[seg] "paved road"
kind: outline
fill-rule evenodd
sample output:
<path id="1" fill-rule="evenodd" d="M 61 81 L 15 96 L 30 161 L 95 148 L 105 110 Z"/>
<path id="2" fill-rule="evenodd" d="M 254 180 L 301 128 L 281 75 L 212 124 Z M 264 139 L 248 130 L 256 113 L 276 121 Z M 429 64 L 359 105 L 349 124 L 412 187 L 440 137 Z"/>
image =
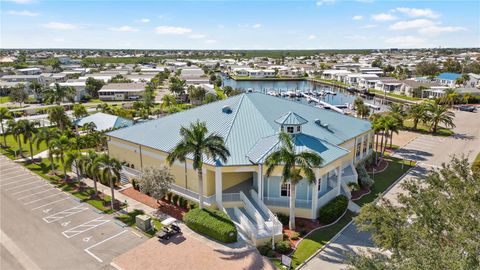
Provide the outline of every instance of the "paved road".
<path id="1" fill-rule="evenodd" d="M 439 166 L 444 162 L 448 162 L 452 154 L 459 155 L 463 154 L 468 155 L 470 161 L 472 161 L 480 150 L 480 112 L 474 113 L 456 111 L 455 123 L 457 127 L 454 130 L 456 134 L 450 137 L 441 137 L 425 135 L 420 136 L 406 145 L 396 152 L 396 156 L 418 161 L 418 165 L 415 167 L 384 195 L 385 197 L 395 202 L 397 195 L 403 192 L 399 184 L 414 177 L 424 176 L 428 170 Z M 370 239 L 370 234 L 357 231 L 355 224 L 350 223 L 340 235 L 328 245 L 302 268 L 306 270 L 333 269 L 345 269 L 345 254 L 354 252 L 358 252 L 374 246 Z"/>
<path id="2" fill-rule="evenodd" d="M 113 258 L 144 242 L 147 238 L 129 228 L 124 228 L 110 215 L 102 214 L 87 204 L 78 202 L 74 197 L 51 186 L 48 182 L 0 154 L 0 269 L 25 269 L 29 270 L 44 269 L 111 269 L 110 263 Z"/>

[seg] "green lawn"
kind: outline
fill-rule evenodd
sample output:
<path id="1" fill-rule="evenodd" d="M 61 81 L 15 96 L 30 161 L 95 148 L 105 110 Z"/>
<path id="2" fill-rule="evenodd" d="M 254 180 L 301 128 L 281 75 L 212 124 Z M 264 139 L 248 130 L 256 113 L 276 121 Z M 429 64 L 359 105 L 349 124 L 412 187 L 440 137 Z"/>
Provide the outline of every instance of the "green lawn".
<path id="1" fill-rule="evenodd" d="M 453 130 L 443 127 L 438 126 L 437 131 L 434 135 L 442 136 L 446 136 L 447 137 L 452 135 L 454 134 Z M 422 122 L 417 123 L 417 130 L 416 130 L 414 131 L 418 132 L 425 134 L 432 134 L 430 131 L 430 126 L 429 126 Z M 406 119 L 403 124 L 405 128 L 409 129 L 414 132 L 413 127 L 413 121 L 409 119 Z"/>
<path id="2" fill-rule="evenodd" d="M 54 160 L 54 166 L 59 175 L 50 174 L 51 165 L 48 159 L 44 159 L 40 162 L 34 163 L 22 163 L 22 165 L 50 182 L 62 190 L 70 193 L 81 201 L 89 204 L 101 211 L 105 213 L 113 213 L 114 211 L 110 209 L 110 205 L 111 197 L 106 195 L 103 196 L 103 199 L 95 199 L 91 197 L 94 195 L 94 189 L 90 187 L 83 188 L 81 191 L 77 189 L 78 184 L 75 182 L 65 182 L 62 180 L 63 174 L 63 169 L 59 161 Z"/>
<path id="3" fill-rule="evenodd" d="M 137 215 L 143 215 L 144 213 L 143 211 L 138 209 L 134 209 L 134 210 L 127 213 L 128 214 L 123 214 L 116 217 L 114 218 L 119 220 L 128 226 L 133 227 L 135 227 L 135 219 Z M 152 220 L 153 226 L 154 227 L 152 231 L 146 232 L 142 232 L 145 234 L 150 237 L 153 237 L 163 226 L 160 221 L 152 217 L 151 216 Z"/>
<path id="4" fill-rule="evenodd" d="M 370 174 L 373 179 L 374 176 L 374 183 L 369 194 L 365 195 L 360 199 L 355 201 L 354 202 L 360 206 L 362 206 L 375 200 L 379 194 L 383 192 L 395 182 L 399 178 L 410 168 L 414 165 L 413 162 L 410 166 L 410 161 L 408 161 L 392 157 L 385 157 L 389 164 L 386 170 L 380 173 Z M 401 167 L 403 162 L 403 168 Z"/>
<path id="5" fill-rule="evenodd" d="M 342 82 L 336 81 L 337 80 L 332 80 L 322 79 L 318 77 L 317 76 L 314 80 L 319 82 L 331 85 L 338 86 L 348 87 L 349 85 Z"/>
<path id="6" fill-rule="evenodd" d="M 17 140 L 14 139 L 13 135 L 9 134 L 8 136 L 7 134 L 7 144 L 8 148 L 0 148 L 0 152 L 5 155 L 11 159 L 16 159 L 20 158 L 19 154 L 21 153 L 17 152 L 17 157 L 15 157 L 15 151 L 19 151 L 18 146 Z M 28 157 L 30 156 L 30 152 L 29 143 L 24 143 L 23 141 L 23 137 L 24 136 L 20 135 L 21 139 L 22 149 L 24 156 Z M 44 142 L 40 144 L 38 148 L 37 147 L 35 142 L 33 145 L 33 154 L 35 155 L 47 149 L 46 145 Z M 0 142 L 3 146 L 4 141 L 2 136 L 4 135 L 0 136 Z"/>
<path id="7" fill-rule="evenodd" d="M 421 98 L 411 97 L 403 95 L 396 94 L 390 93 L 386 93 L 386 96 L 393 98 L 401 99 L 411 101 L 418 101 L 422 100 Z M 383 91 L 378 90 L 370 88 L 368 90 L 369 92 L 378 94 L 381 96 L 385 95 L 385 92 Z"/>
<path id="8" fill-rule="evenodd" d="M 0 96 L 0 104 L 6 103 L 10 101 L 10 97 L 8 96 Z"/>
<path id="9" fill-rule="evenodd" d="M 300 243 L 295 251 L 291 256 L 292 260 L 292 268 L 294 269 L 297 267 L 307 259 L 319 249 L 323 247 L 334 236 L 344 227 L 351 221 L 354 215 L 349 210 L 337 223 L 333 225 L 316 231 L 308 236 L 303 240 Z"/>

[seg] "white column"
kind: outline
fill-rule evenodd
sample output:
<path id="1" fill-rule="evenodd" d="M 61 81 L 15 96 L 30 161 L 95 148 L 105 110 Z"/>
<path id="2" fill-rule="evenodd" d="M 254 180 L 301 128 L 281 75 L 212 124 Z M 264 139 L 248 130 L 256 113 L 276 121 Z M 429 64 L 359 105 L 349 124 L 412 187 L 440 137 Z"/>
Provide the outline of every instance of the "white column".
<path id="1" fill-rule="evenodd" d="M 263 166 L 264 165 L 260 164 L 258 166 L 257 180 L 258 192 L 258 197 L 259 201 L 263 201 Z"/>
<path id="2" fill-rule="evenodd" d="M 315 171 L 315 176 L 316 180 L 314 184 L 310 185 L 313 190 L 312 191 L 312 219 L 316 219 L 317 217 L 318 198 L 318 192 L 319 182 L 321 178 L 320 171 L 321 170 L 317 169 Z"/>
<path id="3" fill-rule="evenodd" d="M 341 173 L 341 166 L 340 166 L 336 169 L 337 171 L 337 185 L 338 191 L 337 195 L 340 195 L 341 191 L 341 180 L 342 182 Z"/>
<path id="4" fill-rule="evenodd" d="M 220 210 L 223 206 L 222 201 L 222 176 L 221 167 L 216 167 L 215 172 L 215 195 L 217 206 Z"/>

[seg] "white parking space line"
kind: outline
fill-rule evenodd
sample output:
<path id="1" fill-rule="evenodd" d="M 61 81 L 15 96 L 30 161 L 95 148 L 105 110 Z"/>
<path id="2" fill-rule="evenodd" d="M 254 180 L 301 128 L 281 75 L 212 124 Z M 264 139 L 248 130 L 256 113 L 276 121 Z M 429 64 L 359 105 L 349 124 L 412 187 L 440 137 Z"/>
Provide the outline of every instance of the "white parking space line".
<path id="1" fill-rule="evenodd" d="M 91 249 L 99 245 L 116 237 L 128 231 L 129 230 L 125 230 L 121 232 L 108 238 L 97 243 L 83 250 L 87 253 L 93 257 L 98 261 L 101 263 L 104 261 L 90 251 L 90 249 Z"/>
<path id="2" fill-rule="evenodd" d="M 28 174 L 30 174 L 30 172 L 21 170 L 22 171 L 14 171 L 3 174 L 2 172 L 2 181 L 20 176 Z"/>
<path id="3" fill-rule="evenodd" d="M 19 167 L 13 166 L 11 167 L 0 169 L 0 173 L 3 174 L 9 171 L 14 170 L 22 171 L 22 169 L 17 168 Z"/>
<path id="4" fill-rule="evenodd" d="M 39 206 L 32 209 L 31 209 L 32 211 L 35 210 L 42 208 L 46 206 L 54 204 L 61 201 L 64 201 L 70 198 L 68 197 L 66 198 L 60 199 L 55 201 L 44 204 Z"/>
<path id="5" fill-rule="evenodd" d="M 36 189 L 40 188 L 41 187 L 45 187 L 50 185 L 51 187 L 51 184 L 47 183 L 43 183 L 45 184 L 39 185 L 39 186 L 24 190 L 19 191 L 12 193 L 12 195 L 16 195 L 26 192 Z"/>
<path id="6" fill-rule="evenodd" d="M 44 181 L 40 179 L 27 183 L 13 187 L 11 187 L 4 190 L 9 191 L 16 189 L 20 187 L 22 187 L 37 183 L 43 183 Z"/>
<path id="7" fill-rule="evenodd" d="M 71 238 L 77 235 L 95 228 L 104 224 L 108 223 L 110 220 L 100 217 L 95 219 L 94 219 L 72 228 L 61 233 L 66 237 Z"/>
<path id="8" fill-rule="evenodd" d="M 75 214 L 83 211 L 88 209 L 90 208 L 86 207 L 79 205 L 80 206 L 73 207 L 66 210 L 64 210 L 43 218 L 44 221 L 48 223 L 51 223 L 60 220 L 64 218 Z"/>
<path id="9" fill-rule="evenodd" d="M 22 197 L 18 198 L 18 200 L 20 200 L 33 196 L 47 192 L 53 190 L 55 190 L 55 188 L 52 188 L 42 191 L 27 195 L 26 195 Z"/>
<path id="10" fill-rule="evenodd" d="M 25 205 L 29 205 L 34 203 L 45 199 L 48 198 L 55 196 L 61 195 L 64 193 L 56 193 L 45 197 L 34 200 L 24 204 Z"/>
<path id="11" fill-rule="evenodd" d="M 25 182 L 29 181 L 30 179 L 36 177 L 32 175 L 33 176 L 29 176 L 26 178 L 21 179 L 21 180 L 9 182 L 8 183 L 0 184 L 0 187 L 2 187 L 14 184 Z"/>

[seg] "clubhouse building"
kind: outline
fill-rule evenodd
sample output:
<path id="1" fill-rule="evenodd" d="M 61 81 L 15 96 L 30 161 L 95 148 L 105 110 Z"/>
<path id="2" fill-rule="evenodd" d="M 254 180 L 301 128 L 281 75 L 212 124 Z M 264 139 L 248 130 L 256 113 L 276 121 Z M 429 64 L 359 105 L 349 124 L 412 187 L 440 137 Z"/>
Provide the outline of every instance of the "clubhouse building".
<path id="1" fill-rule="evenodd" d="M 203 168 L 204 184 L 204 201 L 209 205 L 224 209 L 245 235 L 252 240 L 267 239 L 273 234 L 278 235 L 278 221 L 272 213 L 289 213 L 289 185 L 281 180 L 281 167 L 277 168 L 270 177 L 266 176 L 265 158 L 279 147 L 278 133 L 282 131 L 292 134 L 297 151 L 316 151 L 323 159 L 322 167 L 315 169 L 316 180 L 313 184 L 303 179 L 296 187 L 296 217 L 315 219 L 321 207 L 337 196 L 342 194 L 350 198 L 348 183 L 357 181 L 358 176 L 354 165 L 372 153 L 373 135 L 370 122 L 331 111 L 292 101 L 259 93 L 246 93 L 154 120 L 121 129 L 108 133 L 108 150 L 110 155 L 126 163 L 122 175 L 123 179 L 138 177 L 143 168 L 151 166 L 157 167 L 166 165 L 166 157 L 181 139 L 179 132 L 180 128 L 198 120 L 206 123 L 209 132 L 214 132 L 222 136 L 231 155 L 225 163 L 219 160 L 205 159 Z M 171 166 L 171 172 L 176 179 L 171 191 L 192 200 L 198 200 L 197 174 L 193 169 L 191 159 L 184 162 L 177 162 Z"/>

